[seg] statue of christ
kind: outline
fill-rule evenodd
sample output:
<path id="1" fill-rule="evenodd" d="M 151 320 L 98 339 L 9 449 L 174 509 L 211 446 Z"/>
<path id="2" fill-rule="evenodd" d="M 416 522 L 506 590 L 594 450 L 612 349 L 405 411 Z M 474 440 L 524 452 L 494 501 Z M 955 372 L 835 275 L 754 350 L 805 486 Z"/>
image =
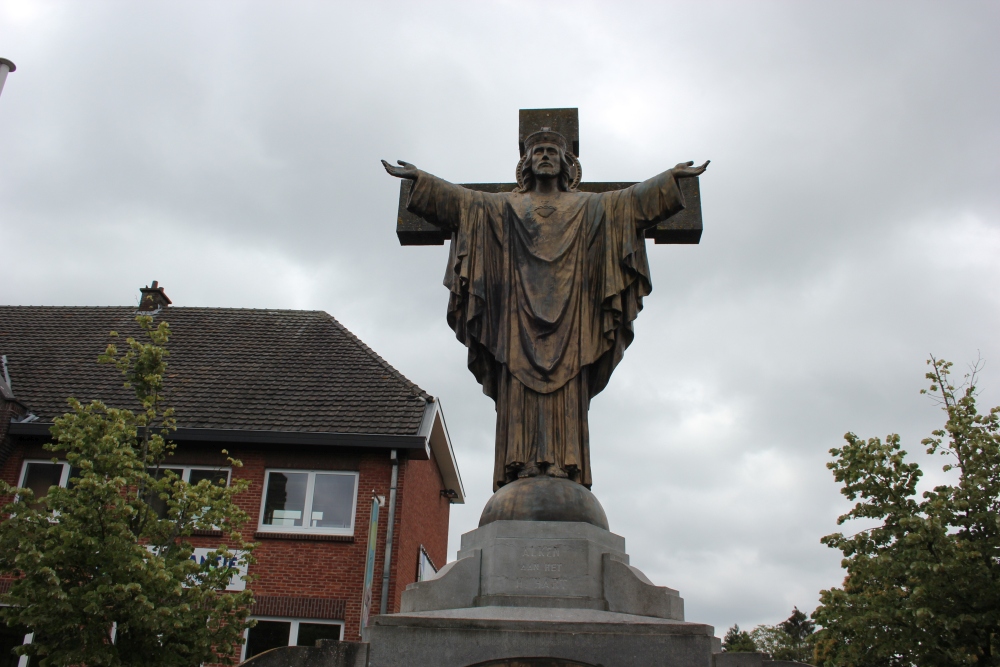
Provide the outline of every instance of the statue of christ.
<path id="1" fill-rule="evenodd" d="M 388 174 L 413 181 L 407 208 L 428 222 L 453 232 L 444 285 L 450 290 L 447 318 L 458 339 L 468 347 L 468 367 L 497 406 L 494 489 L 519 478 L 543 475 L 568 478 L 589 488 L 592 482 L 589 451 L 588 412 L 591 399 L 603 390 L 634 336 L 632 324 L 652 288 L 643 232 L 685 207 L 676 179 L 699 176 L 708 166 L 686 162 L 645 181 L 615 192 L 591 193 L 577 191 L 581 169 L 564 136 L 545 127 L 524 139 L 525 152 L 517 168 L 518 187 L 514 192 L 484 193 L 452 184 L 400 160 L 397 167 L 382 161 Z"/>

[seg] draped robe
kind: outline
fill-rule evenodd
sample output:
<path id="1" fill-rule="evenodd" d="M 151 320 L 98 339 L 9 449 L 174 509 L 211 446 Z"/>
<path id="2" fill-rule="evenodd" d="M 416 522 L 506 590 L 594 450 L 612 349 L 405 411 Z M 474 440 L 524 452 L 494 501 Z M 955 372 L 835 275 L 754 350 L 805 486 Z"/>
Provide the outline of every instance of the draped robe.
<path id="1" fill-rule="evenodd" d="M 632 324 L 652 288 L 643 231 L 685 207 L 677 183 L 670 171 L 622 190 L 601 193 L 563 192 L 542 198 L 530 192 L 483 193 L 465 188 L 419 171 L 406 208 L 431 223 L 453 232 L 444 285 L 450 290 L 447 318 L 458 339 L 468 347 L 468 367 L 497 406 L 494 490 L 516 478 L 519 469 L 542 464 L 563 468 L 575 482 L 591 487 L 588 421 L 589 400 L 603 389 L 634 336 Z"/>

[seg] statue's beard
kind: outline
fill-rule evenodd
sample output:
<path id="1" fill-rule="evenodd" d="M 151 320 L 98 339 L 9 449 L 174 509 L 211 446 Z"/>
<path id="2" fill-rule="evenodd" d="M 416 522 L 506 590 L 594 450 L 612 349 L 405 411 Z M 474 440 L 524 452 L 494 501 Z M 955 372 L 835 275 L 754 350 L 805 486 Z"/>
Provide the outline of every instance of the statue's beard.
<path id="1" fill-rule="evenodd" d="M 543 164 L 531 169 L 536 177 L 555 177 L 559 175 L 560 169 L 559 165 L 553 164 Z"/>

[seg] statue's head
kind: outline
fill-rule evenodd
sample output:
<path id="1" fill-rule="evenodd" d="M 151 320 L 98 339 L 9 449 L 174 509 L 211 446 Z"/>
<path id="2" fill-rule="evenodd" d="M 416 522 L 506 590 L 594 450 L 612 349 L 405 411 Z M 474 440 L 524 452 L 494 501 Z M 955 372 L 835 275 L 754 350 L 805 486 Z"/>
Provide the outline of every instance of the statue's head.
<path id="1" fill-rule="evenodd" d="M 547 128 L 543 129 L 528 136 L 524 139 L 525 152 L 518 165 L 518 191 L 525 192 L 532 190 L 538 177 L 547 178 L 558 178 L 558 189 L 565 191 L 574 191 L 579 181 L 579 162 L 568 148 L 568 143 L 563 135 Z"/>

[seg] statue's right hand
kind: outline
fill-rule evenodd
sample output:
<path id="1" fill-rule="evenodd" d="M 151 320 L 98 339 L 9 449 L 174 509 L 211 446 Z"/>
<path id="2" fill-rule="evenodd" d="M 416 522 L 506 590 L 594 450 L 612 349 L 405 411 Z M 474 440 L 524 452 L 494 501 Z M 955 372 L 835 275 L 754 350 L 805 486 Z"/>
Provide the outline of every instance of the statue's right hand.
<path id="1" fill-rule="evenodd" d="M 418 176 L 418 170 L 413 164 L 400 160 L 396 161 L 400 165 L 399 167 L 391 165 L 384 160 L 381 160 L 382 164 L 387 172 L 391 175 L 398 178 L 403 178 L 411 180 L 416 180 Z"/>

